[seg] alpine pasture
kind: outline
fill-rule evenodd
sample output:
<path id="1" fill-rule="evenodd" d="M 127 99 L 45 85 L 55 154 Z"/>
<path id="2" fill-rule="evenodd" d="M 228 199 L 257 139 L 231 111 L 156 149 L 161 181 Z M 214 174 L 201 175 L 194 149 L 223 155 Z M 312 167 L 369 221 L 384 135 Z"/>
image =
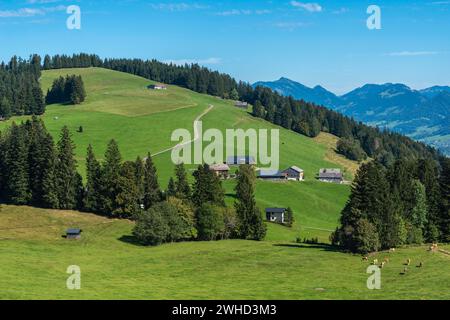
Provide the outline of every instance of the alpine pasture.
<path id="1" fill-rule="evenodd" d="M 87 100 L 80 106 L 53 105 L 48 107 L 43 119 L 49 131 L 56 139 L 63 125 L 70 127 L 77 148 L 76 153 L 80 172 L 84 174 L 85 157 L 88 144 L 92 144 L 98 158 L 102 159 L 108 141 L 113 138 L 118 141 L 124 160 L 134 160 L 138 156 L 145 157 L 149 150 L 154 154 L 174 146 L 178 143 L 169 141 L 172 133 L 177 128 L 189 129 L 193 136 L 193 121 L 213 104 L 213 109 L 202 118 L 204 128 L 231 129 L 235 128 L 280 129 L 280 162 L 282 170 L 294 164 L 305 170 L 306 181 L 279 183 L 258 181 L 256 192 L 259 207 L 293 207 L 296 222 L 292 228 L 268 223 L 267 239 L 262 242 L 234 241 L 176 243 L 154 248 L 143 247 L 135 244 L 131 236 L 132 222 L 124 220 L 111 220 L 85 213 L 37 209 L 28 207 L 2 206 L 0 213 L 0 255 L 2 261 L 0 299 L 320 299 L 450 299 L 450 257 L 444 254 L 427 252 L 428 247 L 402 248 L 393 253 L 381 253 L 369 259 L 390 257 L 390 263 L 382 270 L 382 289 L 371 291 L 366 286 L 368 261 L 362 261 L 361 256 L 342 253 L 327 245 L 295 244 L 295 238 L 318 238 L 320 242 L 327 243 L 330 234 L 338 224 L 339 215 L 349 195 L 349 186 L 321 183 L 315 180 L 318 169 L 325 167 L 338 167 L 346 171 L 346 176 L 351 177 L 358 164 L 343 160 L 333 152 L 333 136 L 321 134 L 321 139 L 310 139 L 253 117 L 246 111 L 234 107 L 232 102 L 196 93 L 174 86 L 162 91 L 147 89 L 152 82 L 139 77 L 98 68 L 45 71 L 40 81 L 45 93 L 55 78 L 69 74 L 82 75 L 87 91 Z M 161 185 L 165 188 L 174 168 L 169 151 L 154 157 Z M 82 270 L 82 290 L 72 291 L 66 289 L 66 270 L 69 265 L 79 265 Z M 68 241 L 61 236 L 68 227 L 78 227 L 84 230 L 81 241 Z M 228 204 L 232 206 L 234 181 L 224 181 Z M 16 117 L 0 124 L 0 130 L 4 130 L 14 121 L 19 122 L 27 117 Z M 412 259 L 414 266 L 410 266 L 407 274 L 401 275 L 406 259 Z M 84 132 L 76 132 L 81 125 Z M 415 267 L 422 261 L 423 268 Z"/>

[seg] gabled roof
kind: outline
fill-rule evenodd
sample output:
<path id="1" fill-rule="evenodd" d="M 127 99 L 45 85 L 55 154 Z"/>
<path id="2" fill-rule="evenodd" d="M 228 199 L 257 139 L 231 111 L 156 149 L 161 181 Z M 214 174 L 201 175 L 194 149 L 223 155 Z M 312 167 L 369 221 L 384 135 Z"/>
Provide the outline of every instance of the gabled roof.
<path id="1" fill-rule="evenodd" d="M 68 234 L 79 234 L 83 231 L 80 229 L 69 229 L 65 232 Z"/>
<path id="2" fill-rule="evenodd" d="M 286 177 L 286 174 L 282 173 L 284 172 L 269 170 L 260 170 L 257 176 L 260 177 Z"/>
<path id="3" fill-rule="evenodd" d="M 265 211 L 267 213 L 284 213 L 288 210 L 285 208 L 266 208 Z"/>
<path id="4" fill-rule="evenodd" d="M 320 169 L 319 174 L 319 178 L 326 178 L 339 179 L 343 177 L 343 176 L 340 169 Z"/>
<path id="5" fill-rule="evenodd" d="M 287 169 L 291 169 L 299 173 L 305 172 L 304 171 L 304 170 L 296 166 L 292 166 L 289 168 Z"/>
<path id="6" fill-rule="evenodd" d="M 230 171 L 230 167 L 226 164 L 214 164 L 209 166 L 210 170 L 215 171 Z"/>

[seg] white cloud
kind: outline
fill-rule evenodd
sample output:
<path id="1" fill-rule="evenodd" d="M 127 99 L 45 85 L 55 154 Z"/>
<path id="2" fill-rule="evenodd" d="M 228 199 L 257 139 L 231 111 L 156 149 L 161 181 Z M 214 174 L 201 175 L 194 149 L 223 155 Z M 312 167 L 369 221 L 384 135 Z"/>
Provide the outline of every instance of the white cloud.
<path id="1" fill-rule="evenodd" d="M 323 10 L 322 6 L 317 3 L 307 3 L 296 1 L 291 1 L 290 4 L 294 7 L 298 8 L 303 9 L 310 12 L 320 12 Z"/>
<path id="2" fill-rule="evenodd" d="M 269 14 L 272 12 L 269 10 L 264 10 L 266 9 L 258 10 L 249 10 L 237 9 L 234 9 L 230 10 L 217 13 L 217 15 L 222 16 L 229 16 L 248 15 L 254 15 L 252 14 L 258 15 Z"/>
<path id="3" fill-rule="evenodd" d="M 386 54 L 388 56 L 398 56 L 402 57 L 407 56 L 420 56 L 435 55 L 439 54 L 439 52 L 433 51 L 403 51 L 399 52 L 394 52 Z"/>
<path id="4" fill-rule="evenodd" d="M 174 12 L 179 11 L 183 11 L 195 9 L 204 9 L 209 7 L 197 4 L 190 4 L 186 3 L 182 2 L 184 3 L 167 3 L 151 4 L 152 9 L 161 10 Z"/>
<path id="5" fill-rule="evenodd" d="M 44 15 L 45 11 L 41 9 L 27 8 L 20 8 L 22 9 L 14 10 L 6 10 L 0 11 L 0 18 L 4 18 L 23 17 L 31 17 L 39 15 Z"/>
<path id="6" fill-rule="evenodd" d="M 211 57 L 212 58 L 202 59 L 185 59 L 169 60 L 165 60 L 164 63 L 171 63 L 177 65 L 193 64 L 206 65 L 216 65 L 221 63 L 222 59 L 221 58 Z"/>
<path id="7" fill-rule="evenodd" d="M 58 5 L 60 6 L 49 7 L 35 8 L 22 8 L 15 10 L 6 10 L 0 11 L 0 18 L 20 18 L 29 17 L 42 16 L 48 13 L 60 11 L 65 11 L 66 7 L 62 5 Z M 45 0 L 48 1 L 50 0 Z"/>

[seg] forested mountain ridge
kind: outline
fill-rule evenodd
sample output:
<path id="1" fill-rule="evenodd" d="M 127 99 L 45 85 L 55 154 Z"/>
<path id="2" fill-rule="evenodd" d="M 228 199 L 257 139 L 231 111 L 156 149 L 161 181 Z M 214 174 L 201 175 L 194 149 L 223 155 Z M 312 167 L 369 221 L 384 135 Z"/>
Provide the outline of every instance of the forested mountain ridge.
<path id="1" fill-rule="evenodd" d="M 375 84 L 367 84 L 344 95 L 339 96 L 321 87 L 309 88 L 297 82 L 282 77 L 280 80 L 272 82 L 257 82 L 253 86 L 263 86 L 268 87 L 283 95 L 288 96 L 325 106 L 370 125 L 395 131 L 438 148 L 449 155 L 450 151 L 450 140 L 448 136 L 450 132 L 450 86 L 436 86 L 420 90 L 414 90 L 403 84 L 388 83 L 379 85 Z"/>

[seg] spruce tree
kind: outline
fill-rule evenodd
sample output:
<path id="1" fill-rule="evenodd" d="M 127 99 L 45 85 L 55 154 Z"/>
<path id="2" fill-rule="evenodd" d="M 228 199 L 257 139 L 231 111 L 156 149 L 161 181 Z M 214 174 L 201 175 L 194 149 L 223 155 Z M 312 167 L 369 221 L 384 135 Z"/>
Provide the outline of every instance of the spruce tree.
<path id="1" fill-rule="evenodd" d="M 255 240 L 263 240 L 266 233 L 266 227 L 262 220 L 261 212 L 256 205 L 255 194 L 255 183 L 256 179 L 255 172 L 252 166 L 248 165 L 241 165 L 239 169 L 237 177 L 236 194 L 237 201 L 235 203 L 235 207 L 239 222 L 238 232 L 241 238 Z"/>
<path id="2" fill-rule="evenodd" d="M 115 200 L 116 206 L 114 210 L 113 215 L 123 218 L 131 218 L 137 213 L 138 209 L 138 190 L 135 181 L 135 164 L 132 162 L 125 162 L 122 166 L 118 180 L 117 190 L 117 194 Z"/>
<path id="3" fill-rule="evenodd" d="M 442 240 L 446 242 L 450 242 L 450 158 L 442 158 L 441 161 L 442 170 L 440 178 L 441 201 L 440 205 L 441 213 L 441 220 Z"/>
<path id="4" fill-rule="evenodd" d="M 8 141 L 6 147 L 5 165 L 6 172 L 5 191 L 7 200 L 14 204 L 21 205 L 28 204 L 31 198 L 31 192 L 29 188 L 28 156 L 28 146 L 26 142 L 26 134 L 22 128 L 13 123 L 11 127 Z"/>
<path id="5" fill-rule="evenodd" d="M 166 193 L 166 197 L 176 197 L 177 195 L 175 182 L 172 176 L 169 181 Z"/>
<path id="6" fill-rule="evenodd" d="M 77 192 L 78 194 L 77 185 L 77 176 L 75 154 L 74 150 L 75 146 L 68 128 L 65 125 L 61 131 L 60 138 L 57 145 L 56 181 L 56 184 L 60 209 L 75 209 L 77 205 Z"/>
<path id="7" fill-rule="evenodd" d="M 84 210 L 92 212 L 101 212 L 103 205 L 102 201 L 103 197 L 102 192 L 103 185 L 102 174 L 102 169 L 100 164 L 97 160 L 94 153 L 91 145 L 89 145 L 87 150 L 86 163 L 86 173 L 87 179 L 86 190 L 83 203 Z"/>
<path id="8" fill-rule="evenodd" d="M 191 190 L 187 177 L 187 175 L 185 167 L 183 163 L 181 163 L 176 165 L 175 170 L 176 180 L 175 185 L 177 197 L 181 199 L 190 199 L 191 195 Z"/>
<path id="9" fill-rule="evenodd" d="M 160 187 L 158 181 L 157 173 L 150 153 L 148 153 L 145 163 L 144 170 L 144 208 L 148 209 L 157 203 L 161 201 L 161 192 Z"/>
<path id="10" fill-rule="evenodd" d="M 108 145 L 105 154 L 105 162 L 103 167 L 104 179 L 104 200 L 102 212 L 109 215 L 113 213 L 116 207 L 115 200 L 119 191 L 118 190 L 118 184 L 120 175 L 122 159 L 117 142 L 115 140 L 111 140 Z"/>
<path id="11" fill-rule="evenodd" d="M 197 170 L 194 173 L 195 182 L 193 187 L 192 200 L 194 204 L 198 207 L 205 203 L 209 203 L 220 206 L 225 206 L 224 197 L 224 191 L 219 177 L 212 172 L 207 164 L 199 166 Z"/>
<path id="12" fill-rule="evenodd" d="M 135 182 L 137 189 L 139 206 L 143 205 L 144 203 L 144 173 L 145 175 L 144 163 L 141 157 L 137 157 L 136 161 L 135 162 Z"/>

